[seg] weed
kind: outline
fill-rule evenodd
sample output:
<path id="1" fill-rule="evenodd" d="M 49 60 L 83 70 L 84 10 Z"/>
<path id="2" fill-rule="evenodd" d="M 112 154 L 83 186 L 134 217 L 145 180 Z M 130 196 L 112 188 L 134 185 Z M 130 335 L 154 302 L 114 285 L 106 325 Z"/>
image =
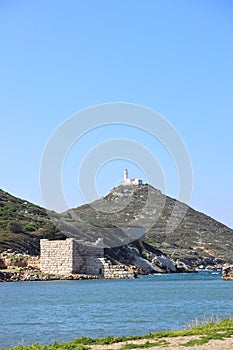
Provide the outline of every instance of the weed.
<path id="1" fill-rule="evenodd" d="M 145 349 L 158 346 L 162 346 L 169 345 L 169 342 L 168 342 L 164 340 L 159 340 L 156 342 L 151 342 L 147 341 L 146 343 L 137 344 L 133 343 L 124 344 L 119 350 L 137 349 Z"/>

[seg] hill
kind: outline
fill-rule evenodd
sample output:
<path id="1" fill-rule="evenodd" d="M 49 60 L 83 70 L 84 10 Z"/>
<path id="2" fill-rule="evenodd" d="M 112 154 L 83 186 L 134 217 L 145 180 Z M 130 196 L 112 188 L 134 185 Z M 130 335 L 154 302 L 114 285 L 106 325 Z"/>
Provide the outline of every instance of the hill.
<path id="1" fill-rule="evenodd" d="M 0 189 L 0 252 L 9 249 L 23 253 L 26 252 L 32 255 L 39 255 L 39 242 L 40 238 L 57 239 L 63 239 L 67 237 L 73 237 L 93 241 L 100 237 L 104 237 L 106 245 L 105 254 L 112 261 L 137 265 L 139 267 L 147 266 L 149 270 L 156 266 L 156 271 L 161 272 L 160 267 L 168 271 L 173 269 L 171 262 L 176 266 L 182 266 L 182 262 L 191 266 L 204 266 L 221 264 L 225 262 L 233 263 L 233 230 L 206 215 L 196 211 L 184 204 L 164 195 L 158 190 L 149 185 L 140 186 L 119 186 L 113 189 L 105 196 L 92 203 L 72 209 L 60 215 L 54 212 L 48 212 L 44 209 L 25 200 L 19 199 L 5 192 Z M 146 242 L 137 237 L 126 243 L 121 227 L 131 227 L 133 226 L 145 227 L 146 231 Z M 175 205 L 178 209 L 176 215 L 185 210 L 185 215 L 174 231 L 169 232 L 167 228 Z M 175 215 L 174 219 L 179 220 Z"/>
<path id="2" fill-rule="evenodd" d="M 15 197 L 6 192 L 0 190 L 0 253 L 10 250 L 13 258 L 18 257 L 19 260 L 24 258 L 15 253 L 34 255 L 39 255 L 40 251 L 40 239 L 45 238 L 53 240 L 62 239 L 69 237 L 91 241 L 103 236 L 111 244 L 113 237 L 111 228 L 96 226 L 94 227 L 88 220 L 86 221 L 80 219 L 74 220 L 69 212 L 60 215 L 54 212 L 49 212 L 45 209 L 24 200 Z M 130 244 L 121 246 L 124 234 L 120 229 L 114 230 L 114 241 L 117 246 L 117 250 L 105 248 L 105 256 L 114 264 L 122 263 L 126 265 L 134 266 L 139 273 L 162 272 L 168 272 L 189 271 L 191 268 L 184 266 L 177 266 L 160 251 L 155 249 L 141 240 L 136 240 Z M 5 252 L 0 257 L 6 256 Z"/>
<path id="3" fill-rule="evenodd" d="M 180 202 L 163 194 L 149 185 L 143 185 L 141 186 L 119 186 L 113 189 L 105 196 L 94 202 L 89 205 L 84 205 L 67 212 L 66 215 L 73 212 L 80 221 L 87 222 L 93 226 L 101 228 L 115 226 L 122 227 L 138 223 L 146 228 L 146 241 L 156 249 L 161 250 L 171 258 L 182 260 L 189 264 L 197 266 L 201 264 L 207 265 L 233 261 L 233 230 L 210 217 L 187 206 L 187 205 Z M 186 213 L 182 220 L 175 229 L 174 231 L 168 232 L 167 228 L 175 204 L 178 209 L 174 220 L 178 220 L 178 214 L 183 211 Z M 148 195 L 150 195 L 149 201 L 153 201 L 153 207 L 159 210 L 150 210 L 150 206 L 147 205 L 148 199 Z M 151 227 L 147 228 L 147 222 L 155 223 Z M 107 212 L 106 208 L 111 208 L 111 213 Z M 83 227 L 84 232 L 86 227 Z"/>

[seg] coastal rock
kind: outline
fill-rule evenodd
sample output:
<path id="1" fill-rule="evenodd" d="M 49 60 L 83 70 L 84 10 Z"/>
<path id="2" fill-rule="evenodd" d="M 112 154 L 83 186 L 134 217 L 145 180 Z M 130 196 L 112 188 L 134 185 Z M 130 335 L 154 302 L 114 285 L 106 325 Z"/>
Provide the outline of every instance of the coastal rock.
<path id="1" fill-rule="evenodd" d="M 177 272 L 182 273 L 190 273 L 195 272 L 195 268 L 192 267 L 186 264 L 185 262 L 177 260 L 176 262 L 176 266 Z"/>
<path id="2" fill-rule="evenodd" d="M 1 258 L 0 259 L 0 269 L 2 269 L 6 267 L 5 264 L 4 260 Z"/>
<path id="3" fill-rule="evenodd" d="M 169 258 L 160 251 L 152 247 L 146 243 L 140 240 L 137 240 L 128 245 L 120 247 L 110 249 L 105 249 L 105 255 L 112 261 L 118 261 L 123 264 L 128 265 L 131 269 L 133 265 L 137 270 L 137 274 L 166 273 L 171 273 L 178 272 L 175 265 L 173 260 Z"/>
<path id="4" fill-rule="evenodd" d="M 14 268 L 21 269 L 26 269 L 24 268 L 33 269 L 38 269 L 39 267 L 40 257 L 38 256 L 32 256 L 13 251 L 9 249 L 10 250 L 5 251 L 0 254 L 0 269 L 16 269 Z"/>
<path id="5" fill-rule="evenodd" d="M 222 276 L 223 280 L 233 280 L 233 265 L 224 265 L 222 268 Z"/>
<path id="6" fill-rule="evenodd" d="M 171 259 L 168 259 L 166 256 L 162 255 L 163 256 L 158 256 L 153 259 L 153 262 L 157 264 L 159 264 L 160 267 L 166 270 L 166 272 L 177 272 L 177 270 Z"/>

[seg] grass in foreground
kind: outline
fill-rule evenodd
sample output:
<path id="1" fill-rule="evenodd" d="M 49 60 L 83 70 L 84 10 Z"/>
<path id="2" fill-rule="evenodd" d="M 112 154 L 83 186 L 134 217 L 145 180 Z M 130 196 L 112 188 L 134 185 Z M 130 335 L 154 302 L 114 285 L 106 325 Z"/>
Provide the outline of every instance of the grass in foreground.
<path id="1" fill-rule="evenodd" d="M 170 345 L 166 338 L 180 336 L 184 337 L 189 336 L 199 336 L 201 338 L 189 341 L 182 345 L 191 346 L 205 344 L 209 342 L 209 340 L 214 339 L 222 340 L 233 336 L 233 319 L 223 319 L 218 322 L 210 322 L 203 325 L 197 325 L 189 329 L 172 331 L 162 331 L 154 333 L 150 333 L 144 336 L 118 337 L 114 337 L 110 336 L 105 338 L 95 338 L 83 337 L 67 343 L 63 343 L 59 344 L 55 343 L 48 346 L 44 346 L 39 344 L 35 344 L 28 346 L 18 346 L 10 349 L 19 350 L 85 350 L 90 349 L 90 345 L 108 345 L 121 342 L 128 342 L 127 344 L 123 344 L 119 350 L 123 350 L 139 348 L 139 349 L 148 348 L 155 346 Z M 129 341 L 138 340 L 140 339 L 156 340 L 153 342 L 147 342 L 143 344 L 133 344 Z"/>

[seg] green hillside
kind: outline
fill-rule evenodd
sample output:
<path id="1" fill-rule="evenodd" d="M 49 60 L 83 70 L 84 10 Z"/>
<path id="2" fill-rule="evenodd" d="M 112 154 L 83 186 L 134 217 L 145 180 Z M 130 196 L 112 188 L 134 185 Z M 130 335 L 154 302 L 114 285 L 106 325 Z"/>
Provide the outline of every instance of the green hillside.
<path id="1" fill-rule="evenodd" d="M 30 254 L 39 254 L 39 242 L 40 238 L 56 238 L 63 237 L 57 230 L 55 226 L 51 223 L 46 210 L 25 200 L 19 199 L 0 189 L 0 252 L 1 252 L 7 249 L 24 253 L 26 252 Z"/>

